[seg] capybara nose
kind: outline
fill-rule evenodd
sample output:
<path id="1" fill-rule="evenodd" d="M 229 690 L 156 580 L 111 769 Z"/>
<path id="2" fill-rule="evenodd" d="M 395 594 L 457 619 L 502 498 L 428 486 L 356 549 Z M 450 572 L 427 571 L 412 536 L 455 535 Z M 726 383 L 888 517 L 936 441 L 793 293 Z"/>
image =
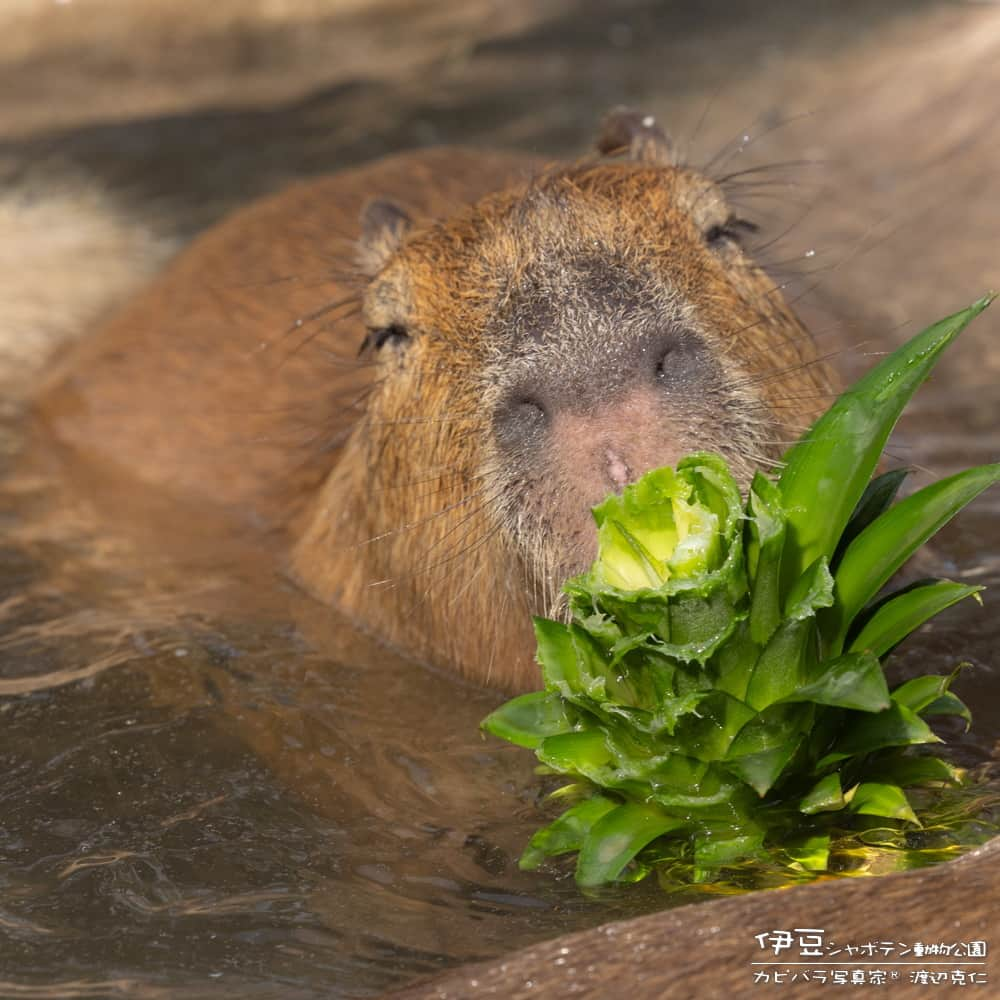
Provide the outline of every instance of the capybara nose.
<path id="1" fill-rule="evenodd" d="M 612 399 L 606 405 L 580 410 L 554 405 L 541 395 L 516 394 L 507 399 L 495 417 L 496 436 L 503 452 L 514 461 L 523 462 L 528 459 L 535 468 L 545 467 L 564 485 L 580 495 L 583 503 L 589 506 L 598 502 L 611 491 L 618 492 L 653 465 L 666 464 L 674 453 L 644 446 L 643 439 L 660 439 L 656 426 L 659 414 L 654 394 L 646 390 L 630 393 L 623 399 Z"/>
<path id="2" fill-rule="evenodd" d="M 647 386 L 635 389 L 611 400 L 605 405 L 585 413 L 561 410 L 553 417 L 545 445 L 544 461 L 550 472 L 564 487 L 578 506 L 586 510 L 600 502 L 611 492 L 618 492 L 651 469 L 673 464 L 689 450 L 663 406 L 657 392 Z"/>
<path id="3" fill-rule="evenodd" d="M 682 454 L 676 429 L 690 423 L 684 416 L 694 406 L 700 408 L 709 394 L 713 368 L 703 359 L 704 345 L 696 335 L 681 328 L 670 328 L 645 335 L 590 337 L 587 351 L 575 344 L 573 353 L 544 342 L 517 379 L 502 395 L 493 413 L 494 434 L 502 453 L 523 461 L 530 455 L 535 464 L 541 459 L 562 480 L 583 488 L 588 502 L 597 502 L 612 489 L 618 491 L 650 469 L 675 461 Z"/>

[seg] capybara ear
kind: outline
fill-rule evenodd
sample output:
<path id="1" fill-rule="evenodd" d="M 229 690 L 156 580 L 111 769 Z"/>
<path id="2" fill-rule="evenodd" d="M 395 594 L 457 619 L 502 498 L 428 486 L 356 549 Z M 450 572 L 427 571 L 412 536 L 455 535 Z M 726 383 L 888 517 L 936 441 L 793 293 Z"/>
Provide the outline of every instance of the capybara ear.
<path id="1" fill-rule="evenodd" d="M 627 155 L 629 159 L 649 164 L 667 166 L 676 164 L 675 152 L 672 142 L 657 124 L 653 116 L 627 107 L 618 107 L 609 112 L 602 120 L 596 142 L 597 151 L 606 156 Z"/>
<path id="2" fill-rule="evenodd" d="M 366 276 L 371 277 L 378 273 L 401 244 L 404 237 L 411 225 L 410 216 L 401 208 L 393 202 L 382 199 L 376 199 L 367 203 L 361 214 L 362 232 L 358 247 L 358 263 L 361 270 Z"/>

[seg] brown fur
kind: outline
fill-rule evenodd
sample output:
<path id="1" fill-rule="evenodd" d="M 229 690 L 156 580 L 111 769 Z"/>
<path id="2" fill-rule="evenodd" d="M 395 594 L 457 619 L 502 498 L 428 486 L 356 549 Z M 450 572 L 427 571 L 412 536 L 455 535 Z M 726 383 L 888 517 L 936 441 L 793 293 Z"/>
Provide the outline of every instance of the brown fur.
<path id="1" fill-rule="evenodd" d="M 726 235 L 729 212 L 721 190 L 694 171 L 654 161 L 647 135 L 639 162 L 588 161 L 543 170 L 526 160 L 446 149 L 398 157 L 295 188 L 250 207 L 196 241 L 151 288 L 67 358 L 38 397 L 36 411 L 54 436 L 159 488 L 209 498 L 274 529 L 293 573 L 316 595 L 415 657 L 511 689 L 537 681 L 528 613 L 551 610 L 562 577 L 583 568 L 592 551 L 585 529 L 588 508 L 625 479 L 699 448 L 724 452 L 744 479 L 753 465 L 775 459 L 821 403 L 831 383 L 802 329 L 767 278 Z M 561 385 L 551 404 L 552 431 L 504 446 L 496 422 L 525 379 Z M 347 264 L 364 202 L 373 195 L 399 200 L 416 222 L 379 204 L 367 213 L 361 260 L 374 275 L 363 293 L 363 316 L 356 316 L 360 276 Z M 691 369 L 666 393 L 635 387 L 635 366 L 669 334 L 671 347 L 656 374 L 670 376 L 685 362 Z M 565 457 L 586 448 L 591 433 L 603 442 L 583 471 Z M 391 341 L 356 365 L 366 325 L 370 342 Z"/>

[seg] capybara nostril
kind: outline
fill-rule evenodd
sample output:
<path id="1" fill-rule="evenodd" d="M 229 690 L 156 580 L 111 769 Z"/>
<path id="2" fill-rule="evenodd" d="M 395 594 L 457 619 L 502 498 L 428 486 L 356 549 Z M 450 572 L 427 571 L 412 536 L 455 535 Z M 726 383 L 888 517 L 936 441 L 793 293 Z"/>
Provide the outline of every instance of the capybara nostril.
<path id="1" fill-rule="evenodd" d="M 654 373 L 657 379 L 662 380 L 668 377 L 668 367 L 671 357 L 674 352 L 674 346 L 671 342 L 663 349 L 658 352 L 654 352 L 654 357 L 655 361 L 654 368 Z"/>
<path id="2" fill-rule="evenodd" d="M 544 432 L 549 423 L 549 409 L 538 395 L 515 391 L 502 401 L 494 413 L 494 427 L 497 440 L 501 447 L 512 449 L 537 442 L 538 436 Z"/>
<path id="3" fill-rule="evenodd" d="M 665 331 L 654 338 L 643 348 L 646 356 L 645 371 L 651 374 L 654 381 L 660 389 L 673 392 L 680 391 L 697 392 L 699 385 L 707 385 L 713 372 L 712 359 L 702 338 L 693 332 L 678 328 Z"/>
<path id="4" fill-rule="evenodd" d="M 645 361 L 644 367 L 647 372 L 651 369 L 657 380 L 668 379 L 678 363 L 683 363 L 686 355 L 695 349 L 694 335 L 678 328 L 671 327 L 651 337 L 643 346 Z"/>
<path id="5" fill-rule="evenodd" d="M 634 481 L 635 475 L 627 460 L 613 448 L 604 448 L 603 458 L 607 480 L 614 491 L 620 493 L 624 487 Z"/>

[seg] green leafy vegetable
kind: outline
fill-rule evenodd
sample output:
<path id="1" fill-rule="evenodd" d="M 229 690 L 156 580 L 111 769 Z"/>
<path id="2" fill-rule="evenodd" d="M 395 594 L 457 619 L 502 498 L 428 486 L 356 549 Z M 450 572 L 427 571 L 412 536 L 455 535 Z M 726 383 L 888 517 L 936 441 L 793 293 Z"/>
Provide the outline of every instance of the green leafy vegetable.
<path id="1" fill-rule="evenodd" d="M 783 564 L 783 579 L 787 588 L 816 558 L 833 555 L 844 530 L 866 488 L 891 431 L 909 399 L 930 372 L 942 352 L 992 300 L 992 294 L 923 331 L 885 359 L 837 399 L 787 455 L 779 483 L 788 518 L 790 541 Z"/>
<path id="2" fill-rule="evenodd" d="M 544 690 L 514 698 L 482 723 L 495 736 L 534 750 L 545 767 L 572 782 L 553 797 L 573 800 L 560 817 L 534 835 L 520 863 L 532 869 L 548 857 L 577 852 L 576 879 L 584 887 L 641 877 L 651 870 L 688 865 L 693 883 L 710 882 L 721 868 L 749 860 L 783 865 L 803 878 L 828 868 L 835 831 L 856 829 L 871 841 L 872 823 L 915 829 L 922 822 L 911 795 L 962 783 L 962 771 L 920 749 L 940 741 L 925 720 L 936 715 L 971 716 L 950 688 L 955 675 L 918 677 L 889 691 L 881 662 L 907 635 L 934 615 L 982 589 L 944 580 L 921 581 L 877 601 L 879 590 L 910 555 L 973 498 L 1000 479 L 1000 464 L 967 470 L 893 503 L 906 471 L 892 471 L 871 479 L 883 447 L 904 406 L 949 343 L 990 301 L 989 296 L 911 339 L 841 396 L 787 455 L 779 479 L 755 475 L 745 504 L 723 458 L 702 452 L 650 473 L 595 508 L 599 555 L 587 572 L 566 582 L 570 621 L 535 620 Z"/>

